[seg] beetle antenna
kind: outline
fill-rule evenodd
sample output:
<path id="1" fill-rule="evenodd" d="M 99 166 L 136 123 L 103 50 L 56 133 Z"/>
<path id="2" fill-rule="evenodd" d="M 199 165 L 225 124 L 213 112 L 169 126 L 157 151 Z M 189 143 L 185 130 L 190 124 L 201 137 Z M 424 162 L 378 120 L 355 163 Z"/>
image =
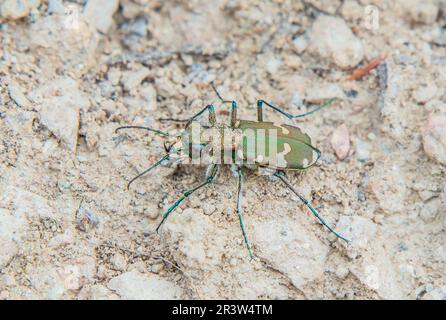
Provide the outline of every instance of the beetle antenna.
<path id="1" fill-rule="evenodd" d="M 159 130 L 153 129 L 149 127 L 139 126 L 121 126 L 116 129 L 115 132 L 116 133 L 119 131 L 123 129 L 142 129 L 150 131 L 163 136 L 169 137 L 170 135 L 167 133 Z"/>
<path id="2" fill-rule="evenodd" d="M 224 100 L 216 88 L 213 82 L 210 83 L 210 84 L 212 88 L 216 94 L 218 98 L 223 102 L 221 103 L 232 103 L 232 100 Z"/>
<path id="3" fill-rule="evenodd" d="M 164 156 L 150 167 L 141 173 L 139 174 L 130 181 L 127 186 L 127 190 L 131 189 L 130 188 L 130 185 L 136 180 L 142 176 L 146 174 L 152 170 L 153 169 L 157 167 L 164 161 L 169 159 L 169 154 L 168 154 Z"/>
<path id="4" fill-rule="evenodd" d="M 314 215 L 325 227 L 339 238 L 347 242 L 348 243 L 350 243 L 350 240 L 342 236 L 335 231 L 329 226 L 312 206 L 301 194 L 296 191 L 294 187 L 290 184 L 283 174 L 278 171 L 273 175 L 279 178 L 300 200 L 309 208 Z"/>

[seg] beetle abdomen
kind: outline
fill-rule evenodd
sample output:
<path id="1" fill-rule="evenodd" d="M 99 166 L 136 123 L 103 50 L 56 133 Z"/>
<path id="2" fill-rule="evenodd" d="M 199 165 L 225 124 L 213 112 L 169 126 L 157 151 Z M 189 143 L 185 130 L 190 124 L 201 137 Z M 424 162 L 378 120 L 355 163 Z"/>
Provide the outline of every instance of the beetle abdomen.
<path id="1" fill-rule="evenodd" d="M 255 163 L 261 166 L 287 170 L 302 170 L 310 167 L 316 162 L 320 155 L 319 151 L 311 145 L 311 140 L 309 136 L 301 131 L 301 129 L 290 125 L 267 122 L 262 122 L 241 120 L 236 123 L 236 128 L 242 131 L 243 139 L 243 155 L 239 154 L 247 164 Z M 241 148 L 239 148 L 239 153 L 241 153 Z"/>

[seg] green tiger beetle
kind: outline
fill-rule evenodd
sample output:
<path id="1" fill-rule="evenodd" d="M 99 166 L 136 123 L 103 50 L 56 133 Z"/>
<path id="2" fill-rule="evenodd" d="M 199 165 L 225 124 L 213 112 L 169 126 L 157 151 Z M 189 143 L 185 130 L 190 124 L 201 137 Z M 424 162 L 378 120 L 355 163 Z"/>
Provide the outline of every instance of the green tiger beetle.
<path id="1" fill-rule="evenodd" d="M 245 244 L 252 259 L 253 255 L 244 226 L 241 203 L 244 178 L 242 168 L 267 170 L 272 175 L 278 178 L 291 192 L 295 194 L 320 222 L 331 232 L 348 243 L 350 241 L 332 229 L 312 206 L 290 183 L 286 178 L 285 171 L 296 171 L 308 169 L 315 164 L 321 155 L 321 151 L 311 145 L 311 138 L 297 127 L 289 125 L 263 121 L 263 107 L 268 107 L 278 112 L 289 119 L 302 118 L 332 104 L 335 99 L 330 99 L 324 104 L 306 113 L 295 115 L 288 113 L 266 101 L 262 100 L 257 100 L 257 121 L 253 121 L 237 119 L 237 101 L 223 99 L 212 83 L 212 87 L 222 104 L 231 103 L 230 125 L 217 123 L 215 109 L 213 104 L 209 104 L 191 118 L 187 120 L 178 120 L 187 122 L 181 136 L 174 136 L 162 131 L 142 126 L 121 126 L 116 131 L 133 128 L 151 131 L 170 140 L 164 142 L 165 155 L 149 168 L 136 176 L 129 182 L 128 187 L 136 180 L 160 165 L 189 162 L 200 164 L 207 163 L 208 167 L 204 181 L 187 191 L 165 211 L 161 221 L 156 229 L 157 232 L 169 215 L 188 197 L 193 193 L 211 183 L 217 175 L 219 164 L 230 164 L 232 170 L 238 177 L 238 192 L 236 209 Z M 200 124 L 197 119 L 207 111 L 209 124 L 205 125 Z"/>

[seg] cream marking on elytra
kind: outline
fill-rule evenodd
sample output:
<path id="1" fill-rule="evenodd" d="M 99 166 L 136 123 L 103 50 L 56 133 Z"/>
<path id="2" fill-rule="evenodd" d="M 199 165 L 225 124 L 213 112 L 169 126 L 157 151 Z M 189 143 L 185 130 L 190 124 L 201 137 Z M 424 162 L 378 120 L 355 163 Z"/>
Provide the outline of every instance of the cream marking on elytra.
<path id="1" fill-rule="evenodd" d="M 284 143 L 284 150 L 281 152 L 276 154 L 277 167 L 284 168 L 286 168 L 287 164 L 287 162 L 285 159 L 285 155 L 291 152 L 291 147 L 288 143 Z"/>
<path id="2" fill-rule="evenodd" d="M 285 155 L 289 153 L 290 151 L 291 153 L 291 147 L 288 143 L 284 143 L 284 148 L 283 155 Z"/>

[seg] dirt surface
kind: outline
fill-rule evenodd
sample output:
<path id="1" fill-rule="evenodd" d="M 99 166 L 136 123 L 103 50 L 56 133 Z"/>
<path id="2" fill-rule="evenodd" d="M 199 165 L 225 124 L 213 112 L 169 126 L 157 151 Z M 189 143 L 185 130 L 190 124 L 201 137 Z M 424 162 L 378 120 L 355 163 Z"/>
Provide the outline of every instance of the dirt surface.
<path id="1" fill-rule="evenodd" d="M 70 1 L 6 0 L 0 2 L 0 299 L 177 299 L 217 298 L 252 299 L 446 299 L 446 178 L 445 173 L 446 155 L 446 7 L 442 1 L 339 0 L 295 1 L 238 1 L 74 0 Z M 210 102 L 216 103 L 219 120 L 228 122 L 228 106 L 220 106 L 209 84 L 213 80 L 224 98 L 237 100 L 240 118 L 256 120 L 256 99 L 265 99 L 296 115 L 331 98 L 339 98 L 334 105 L 293 123 L 304 129 L 323 154 L 317 165 L 302 173 L 289 173 L 290 182 L 315 206 L 330 225 L 353 241 L 348 245 L 328 232 L 279 180 L 246 169 L 243 203 L 245 226 L 256 258 L 251 261 L 245 246 L 236 212 L 237 179 L 227 165 L 221 168 L 215 182 L 186 199 L 156 234 L 155 230 L 164 211 L 190 187 L 203 181 L 206 167 L 194 165 L 160 167 L 126 189 L 127 182 L 163 156 L 163 139 L 150 133 L 135 131 L 113 133 L 119 125 L 146 125 L 163 131 L 178 132 L 182 124 L 159 118 L 189 118 Z M 346 80 L 352 72 L 387 52 L 387 58 L 362 78 Z M 292 123 L 279 114 L 265 109 L 265 117 L 276 123 Z"/>

